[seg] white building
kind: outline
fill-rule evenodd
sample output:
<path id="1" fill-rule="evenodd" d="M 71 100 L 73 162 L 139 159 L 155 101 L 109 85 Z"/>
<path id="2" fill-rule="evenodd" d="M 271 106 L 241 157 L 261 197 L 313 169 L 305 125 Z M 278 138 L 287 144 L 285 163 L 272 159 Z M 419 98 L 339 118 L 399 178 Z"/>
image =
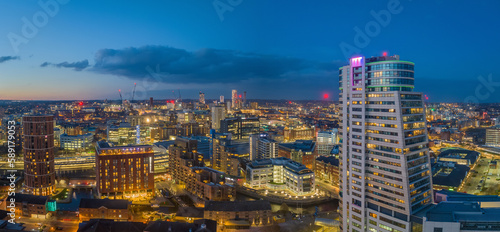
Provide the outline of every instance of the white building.
<path id="1" fill-rule="evenodd" d="M 329 156 L 331 155 L 331 152 L 334 147 L 338 142 L 338 129 L 332 129 L 334 130 L 318 131 L 316 138 L 317 136 L 316 143 L 316 151 L 318 155 Z"/>
<path id="2" fill-rule="evenodd" d="M 77 135 L 71 136 L 73 135 L 68 135 L 64 133 L 60 135 L 60 145 L 62 149 L 67 150 L 73 150 L 84 149 L 92 147 L 93 135 L 89 133 L 82 135 Z"/>
<path id="3" fill-rule="evenodd" d="M 314 172 L 304 166 L 304 165 L 283 157 L 278 157 L 280 158 L 256 160 L 249 164 L 246 170 L 247 174 L 246 179 L 248 185 L 252 188 L 263 189 L 267 189 L 271 191 L 288 191 L 296 195 L 305 195 L 314 193 L 315 189 L 315 177 Z"/>
<path id="4" fill-rule="evenodd" d="M 425 115 L 422 93 L 413 92 L 414 84 L 414 63 L 400 60 L 398 55 L 367 58 L 363 57 L 350 58 L 350 64 L 339 69 L 342 122 L 340 137 L 342 144 L 340 156 L 340 197 L 340 226 L 342 231 L 412 231 L 410 217 L 432 203 L 432 187 Z"/>

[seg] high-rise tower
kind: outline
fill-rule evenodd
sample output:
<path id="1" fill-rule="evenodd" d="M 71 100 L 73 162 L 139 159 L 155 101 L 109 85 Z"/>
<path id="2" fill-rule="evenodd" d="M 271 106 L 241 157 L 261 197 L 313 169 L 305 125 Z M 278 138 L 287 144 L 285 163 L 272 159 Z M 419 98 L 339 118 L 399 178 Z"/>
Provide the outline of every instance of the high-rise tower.
<path id="1" fill-rule="evenodd" d="M 43 115 L 38 115 L 34 116 L 23 116 L 23 134 L 24 140 L 23 144 L 24 154 L 24 171 L 25 181 L 24 183 L 26 191 L 34 195 L 41 195 L 46 196 L 52 194 L 55 188 L 54 148 L 54 121 L 53 116 Z"/>
<path id="2" fill-rule="evenodd" d="M 199 94 L 199 104 L 203 104 L 204 106 L 205 102 L 205 94 L 200 91 Z"/>
<path id="3" fill-rule="evenodd" d="M 211 108 L 212 120 L 212 129 L 214 129 L 219 130 L 220 128 L 221 120 L 224 120 L 225 118 L 225 108 L 222 106 L 214 106 Z"/>
<path id="4" fill-rule="evenodd" d="M 232 108 L 237 108 L 238 97 L 237 90 L 232 90 L 232 100 L 231 98 L 232 102 Z"/>
<path id="5" fill-rule="evenodd" d="M 432 203 L 432 188 L 424 107 L 422 93 L 413 92 L 414 84 L 414 63 L 400 60 L 398 55 L 368 58 L 356 57 L 350 59 L 350 64 L 339 69 L 340 87 L 340 102 L 342 106 L 342 124 L 340 138 L 342 142 L 340 166 L 340 210 L 341 214 L 340 223 L 342 231 L 381 231 L 380 229 L 392 231 L 412 231 L 412 215 Z"/>

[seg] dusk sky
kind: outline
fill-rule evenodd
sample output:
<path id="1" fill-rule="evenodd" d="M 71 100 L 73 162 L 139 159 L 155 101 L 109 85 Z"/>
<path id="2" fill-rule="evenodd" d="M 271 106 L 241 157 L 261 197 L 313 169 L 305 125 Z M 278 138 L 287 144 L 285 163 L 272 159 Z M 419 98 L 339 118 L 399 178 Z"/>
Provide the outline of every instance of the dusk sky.
<path id="1" fill-rule="evenodd" d="M 500 33 L 499 0 L 482 1 L 349 1 L 221 0 L 95 1 L 60 0 L 56 6 L 45 7 L 35 0 L 25 1 L 7 0 L 0 2 L 0 70 L 0 99 L 40 99 L 60 100 L 119 99 L 118 88 L 128 98 L 135 82 L 137 83 L 137 99 L 158 99 L 173 98 L 172 90 L 180 89 L 183 98 L 197 98 L 199 91 L 205 92 L 207 100 L 223 95 L 229 100 L 232 88 L 247 93 L 248 99 L 321 99 L 324 93 L 329 93 L 332 100 L 338 100 L 338 67 L 347 64 L 349 56 L 340 48 L 348 46 L 356 49 L 355 53 L 368 57 L 380 55 L 384 52 L 400 55 L 401 59 L 415 62 L 415 91 L 424 92 L 434 102 L 463 102 L 466 97 L 475 96 L 483 102 L 497 102 L 500 98 L 500 73 L 499 69 Z M 368 37 L 370 41 L 356 41 L 358 28 Z M 476 89 L 484 84 L 480 76 L 493 82 L 476 94 Z M 371 11 L 381 15 L 378 21 Z M 40 0 L 53 3 L 57 0 Z"/>

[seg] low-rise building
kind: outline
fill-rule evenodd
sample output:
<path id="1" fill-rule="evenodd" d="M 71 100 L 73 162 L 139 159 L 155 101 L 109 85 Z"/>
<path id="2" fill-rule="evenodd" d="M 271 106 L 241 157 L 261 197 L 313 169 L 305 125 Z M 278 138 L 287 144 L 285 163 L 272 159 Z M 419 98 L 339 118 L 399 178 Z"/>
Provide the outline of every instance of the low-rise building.
<path id="1" fill-rule="evenodd" d="M 112 220 L 100 219 L 90 219 L 92 220 L 81 222 L 79 225 L 77 232 L 125 232 L 123 231 L 132 232 L 143 232 L 148 231 L 144 229 L 148 226 L 141 222 L 116 221 Z"/>
<path id="2" fill-rule="evenodd" d="M 80 135 L 72 135 L 64 134 L 60 135 L 60 147 L 65 150 L 72 150 L 87 149 L 91 147 L 92 146 L 93 136 L 90 132 L 86 134 Z"/>
<path id="3" fill-rule="evenodd" d="M 50 200 L 48 196 L 38 196 L 27 194 L 16 193 L 15 195 L 7 197 L 3 200 L 2 205 L 2 209 L 5 210 L 10 211 L 11 206 L 14 206 L 15 210 L 15 215 L 19 217 L 27 217 L 44 219 L 49 217 L 50 213 L 57 210 L 56 203 L 54 200 Z"/>
<path id="4" fill-rule="evenodd" d="M 475 202 L 479 203 L 481 208 L 500 208 L 500 196 L 496 195 L 476 195 L 458 192 L 456 191 L 451 191 L 444 189 L 435 192 L 435 198 L 434 202 L 437 203 L 445 201 L 452 202 Z"/>
<path id="5" fill-rule="evenodd" d="M 432 172 L 433 178 L 432 176 L 433 189 L 437 190 L 446 189 L 451 189 L 457 191 L 462 185 L 465 181 L 469 173 L 470 167 L 466 165 L 461 165 L 450 162 L 438 162 L 432 164 Z"/>
<path id="6" fill-rule="evenodd" d="M 299 127 L 295 128 L 285 128 L 284 131 L 284 138 L 285 142 L 292 142 L 296 140 L 310 140 L 314 139 L 315 135 L 315 129 L 314 127 L 310 128 L 306 127 Z"/>
<path id="7" fill-rule="evenodd" d="M 79 211 L 79 215 L 80 221 L 87 221 L 93 219 L 106 219 L 118 221 L 127 221 L 132 219 L 130 211 L 130 205 L 128 200 L 122 200 L 100 199 L 95 199 L 83 198 L 80 200 Z"/>
<path id="8" fill-rule="evenodd" d="M 256 225 L 268 225 L 272 223 L 272 213 L 269 201 L 263 200 L 258 200 L 256 201 L 207 201 L 205 205 L 204 218 L 216 221 L 219 225 L 224 227 L 224 229 L 246 229 Z"/>
<path id="9" fill-rule="evenodd" d="M 304 165 L 283 157 L 271 159 L 256 160 L 247 165 L 246 170 L 246 183 L 252 188 L 275 190 L 286 190 L 296 195 L 305 195 L 314 193 L 315 187 L 315 173 L 309 169 Z"/>
<path id="10" fill-rule="evenodd" d="M 460 165 L 467 165 L 472 167 L 480 157 L 480 153 L 475 151 L 457 148 L 452 148 L 450 149 L 442 149 L 439 155 L 438 156 L 438 161 L 447 162 L 452 162 L 456 163 Z"/>
<path id="11" fill-rule="evenodd" d="M 423 219 L 423 231 L 432 231 L 448 232 L 485 231 L 500 231 L 500 221 L 497 219 L 500 218 L 500 208 L 481 208 L 479 204 L 475 202 L 440 202 L 440 203 L 428 210 L 427 210 Z"/>

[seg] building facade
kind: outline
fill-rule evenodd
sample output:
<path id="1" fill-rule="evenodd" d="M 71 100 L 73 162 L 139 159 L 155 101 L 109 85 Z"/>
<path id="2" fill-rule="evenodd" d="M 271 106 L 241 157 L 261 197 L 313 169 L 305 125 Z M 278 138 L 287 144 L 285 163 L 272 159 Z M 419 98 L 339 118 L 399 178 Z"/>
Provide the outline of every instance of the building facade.
<path id="1" fill-rule="evenodd" d="M 232 100 L 231 104 L 232 108 L 237 108 L 238 98 L 237 90 L 232 90 L 232 96 L 231 94 L 232 99 L 230 100 Z"/>
<path id="2" fill-rule="evenodd" d="M 316 143 L 311 140 L 297 140 L 292 143 L 283 143 L 279 144 L 278 156 L 288 158 L 296 162 L 303 164 L 308 168 L 311 169 L 313 168 L 314 159 L 316 158 L 315 150 Z"/>
<path id="3" fill-rule="evenodd" d="M 60 147 L 65 150 L 77 150 L 91 148 L 92 146 L 93 139 L 93 135 L 90 133 L 86 133 L 88 134 L 79 135 L 75 135 L 61 134 L 60 137 Z"/>
<path id="4" fill-rule="evenodd" d="M 334 129 L 330 130 L 324 130 L 318 131 L 316 138 L 316 154 L 319 155 L 328 156 L 332 155 L 332 151 L 334 147 L 338 142 L 338 129 Z"/>
<path id="5" fill-rule="evenodd" d="M 211 200 L 220 201 L 231 200 L 236 194 L 234 187 L 226 184 L 225 181 L 226 174 L 223 172 L 215 170 L 211 168 L 204 167 L 203 156 L 202 154 L 197 152 L 197 140 L 186 138 L 177 138 L 174 145 L 169 146 L 169 171 L 174 181 L 182 185 L 184 185 L 186 190 L 197 197 L 202 200 Z"/>
<path id="6" fill-rule="evenodd" d="M 270 202 L 263 200 L 258 200 L 256 201 L 226 201 L 222 202 L 212 201 L 208 201 L 205 205 L 204 218 L 216 221 L 220 225 L 227 229 L 247 229 L 253 226 L 257 226 L 268 225 L 272 223 L 272 214 Z"/>
<path id="7" fill-rule="evenodd" d="M 266 189 L 274 191 L 281 190 L 286 190 L 295 195 L 302 195 L 313 194 L 315 190 L 315 173 L 303 165 L 283 157 L 278 157 L 280 158 L 256 160 L 247 165 L 246 170 L 246 182 L 249 187 L 259 189 Z"/>
<path id="8" fill-rule="evenodd" d="M 105 219 L 117 221 L 127 221 L 132 219 L 132 215 L 130 211 L 130 206 L 129 201 L 125 200 L 98 199 L 81 198 L 79 206 L 79 216 L 80 222 L 89 220 L 94 219 Z"/>
<path id="9" fill-rule="evenodd" d="M 221 120 L 224 120 L 225 118 L 225 108 L 222 106 L 214 106 L 211 108 L 212 124 L 212 129 L 219 130 L 220 128 Z"/>
<path id="10" fill-rule="evenodd" d="M 320 180 L 326 181 L 327 182 L 335 186 L 339 185 L 339 160 L 333 156 L 319 156 L 319 157 L 315 159 L 314 168 L 315 177 Z"/>
<path id="11" fill-rule="evenodd" d="M 38 196 L 27 194 L 16 193 L 15 195 L 9 196 L 2 200 L 2 209 L 11 212 L 12 205 L 15 210 L 15 217 L 23 217 L 43 219 L 48 218 L 49 213 L 56 211 L 57 208 L 55 200 L 50 200 L 48 196 Z"/>
<path id="12" fill-rule="evenodd" d="M 260 123 L 259 118 L 255 117 L 248 118 L 236 117 L 231 118 L 227 118 L 221 121 L 220 132 L 223 133 L 231 133 L 234 139 L 248 139 L 251 134 L 259 133 L 260 127 Z"/>
<path id="13" fill-rule="evenodd" d="M 500 147 L 500 126 L 497 125 L 497 126 L 487 129 L 486 130 L 486 138 L 485 145 L 488 146 L 496 147 Z"/>
<path id="14" fill-rule="evenodd" d="M 54 155 L 54 121 L 53 116 L 39 115 L 35 116 L 23 116 L 23 134 L 24 164 L 25 188 L 28 193 L 35 195 L 40 195 L 44 196 L 51 195 L 55 189 L 55 178 Z"/>
<path id="15" fill-rule="evenodd" d="M 205 94 L 200 91 L 199 94 L 199 104 L 204 105 L 205 103 Z"/>
<path id="16" fill-rule="evenodd" d="M 299 128 L 285 128 L 284 133 L 284 141 L 287 142 L 293 142 L 296 140 L 310 140 L 314 139 L 315 135 L 315 128 L 301 127 L 297 127 Z"/>
<path id="17" fill-rule="evenodd" d="M 133 146 L 115 146 L 106 142 L 99 142 L 96 147 L 96 171 L 98 195 L 102 198 L 108 197 L 118 199 L 144 197 L 152 197 L 154 194 L 154 154 L 153 147 L 149 145 Z"/>
<path id="18" fill-rule="evenodd" d="M 249 139 L 250 151 L 250 160 L 263 159 L 269 159 L 278 157 L 279 143 L 275 140 L 271 138 L 268 134 L 252 134 Z"/>
<path id="19" fill-rule="evenodd" d="M 342 120 L 340 138 L 342 142 L 340 157 L 340 214 L 340 226 L 342 231 L 379 231 L 393 228 L 399 231 L 412 231 L 411 216 L 432 203 L 432 188 L 424 104 L 422 93 L 413 92 L 414 84 L 414 63 L 400 60 L 398 55 L 368 58 L 362 57 L 351 58 L 349 65 L 341 67 L 339 71 L 340 97 Z"/>

